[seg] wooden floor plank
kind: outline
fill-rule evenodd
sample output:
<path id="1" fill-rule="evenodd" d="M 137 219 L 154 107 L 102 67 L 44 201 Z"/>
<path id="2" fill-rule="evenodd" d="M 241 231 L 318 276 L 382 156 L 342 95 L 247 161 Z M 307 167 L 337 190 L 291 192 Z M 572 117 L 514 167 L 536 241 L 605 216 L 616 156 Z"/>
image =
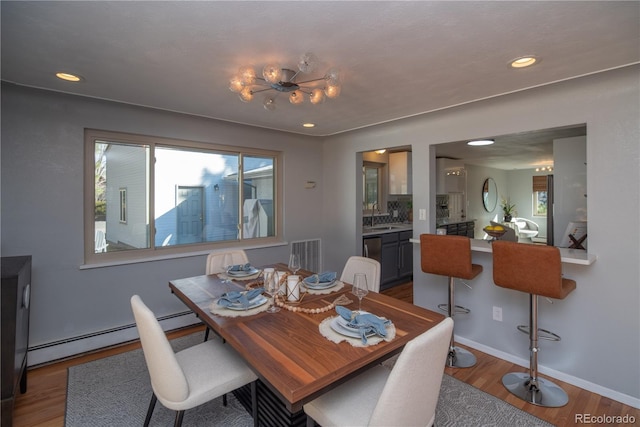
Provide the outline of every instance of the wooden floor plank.
<path id="1" fill-rule="evenodd" d="M 640 410 L 558 380 L 551 379 L 569 394 L 569 403 L 563 408 L 544 408 L 529 404 L 510 394 L 501 383 L 501 379 L 504 374 L 514 371 L 526 372 L 526 369 L 474 349 L 468 349 L 476 355 L 478 362 L 474 367 L 461 369 L 446 368 L 447 373 L 546 421 L 561 427 L 585 425 L 576 421 L 576 414 L 588 414 L 602 416 L 634 416 L 636 425 L 640 423 Z M 85 363 L 90 361 L 139 348 L 139 342 L 128 344 L 86 354 L 41 367 L 31 368 L 28 373 L 28 392 L 17 397 L 14 413 L 14 427 L 63 427 L 64 417 L 68 367 Z M 383 293 L 413 303 L 413 287 L 412 282 L 383 291 Z M 200 326 L 172 332 L 168 335 L 172 339 L 205 329 Z"/>

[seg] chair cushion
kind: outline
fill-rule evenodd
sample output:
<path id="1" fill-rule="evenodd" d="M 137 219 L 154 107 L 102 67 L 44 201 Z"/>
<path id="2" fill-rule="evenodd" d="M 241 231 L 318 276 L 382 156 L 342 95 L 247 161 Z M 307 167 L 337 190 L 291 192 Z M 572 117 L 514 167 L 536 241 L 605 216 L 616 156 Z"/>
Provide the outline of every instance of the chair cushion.
<path id="1" fill-rule="evenodd" d="M 390 370 L 380 365 L 378 365 L 314 400 L 304 406 L 304 412 L 323 427 L 340 426 L 367 426 L 372 414 L 388 378 Z"/>

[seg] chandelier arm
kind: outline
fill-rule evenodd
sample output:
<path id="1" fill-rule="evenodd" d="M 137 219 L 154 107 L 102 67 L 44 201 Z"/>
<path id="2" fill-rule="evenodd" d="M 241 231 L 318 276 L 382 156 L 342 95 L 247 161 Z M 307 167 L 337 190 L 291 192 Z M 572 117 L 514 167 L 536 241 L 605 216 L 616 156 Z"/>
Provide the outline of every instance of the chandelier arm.
<path id="1" fill-rule="evenodd" d="M 304 81 L 300 82 L 296 82 L 297 85 L 300 85 L 315 82 L 325 80 L 327 80 L 326 77 L 320 77 L 322 78 L 318 78 Z"/>
<path id="2" fill-rule="evenodd" d="M 275 90 L 271 87 L 265 87 L 267 88 L 254 90 L 252 88 L 251 93 L 254 94 L 264 92 L 270 90 Z"/>

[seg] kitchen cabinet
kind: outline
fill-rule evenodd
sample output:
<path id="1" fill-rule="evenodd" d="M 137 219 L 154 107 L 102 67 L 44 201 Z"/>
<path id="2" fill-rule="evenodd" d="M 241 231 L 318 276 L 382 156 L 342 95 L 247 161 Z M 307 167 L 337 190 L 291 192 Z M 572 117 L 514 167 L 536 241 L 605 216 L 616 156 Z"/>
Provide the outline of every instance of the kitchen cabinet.
<path id="1" fill-rule="evenodd" d="M 31 283 L 31 256 L 15 256 L 1 258 L 1 350 L 1 426 L 6 427 L 11 427 L 14 403 L 18 388 L 24 394 L 27 389 L 27 354 L 29 331 L 29 307 Z"/>
<path id="2" fill-rule="evenodd" d="M 389 194 L 400 195 L 405 195 L 412 194 L 412 153 L 407 151 L 402 152 L 394 152 L 389 154 Z"/>
<path id="3" fill-rule="evenodd" d="M 383 290 L 405 282 L 411 279 L 413 272 L 413 244 L 409 241 L 412 237 L 413 232 L 409 230 L 385 233 L 375 237 L 381 240 L 380 260 L 381 268 L 380 280 L 381 284 L 380 289 Z"/>

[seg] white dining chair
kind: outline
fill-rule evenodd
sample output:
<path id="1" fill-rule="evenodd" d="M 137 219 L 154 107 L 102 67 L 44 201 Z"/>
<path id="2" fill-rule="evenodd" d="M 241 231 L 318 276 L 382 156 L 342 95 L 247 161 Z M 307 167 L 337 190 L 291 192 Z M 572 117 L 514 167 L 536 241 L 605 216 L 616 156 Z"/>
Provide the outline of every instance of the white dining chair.
<path id="1" fill-rule="evenodd" d="M 380 288 L 380 263 L 375 259 L 358 256 L 351 256 L 345 264 L 340 280 L 349 283 L 353 283 L 354 274 L 359 273 L 364 273 L 367 278 L 367 285 L 370 291 L 379 292 Z"/>
<path id="2" fill-rule="evenodd" d="M 407 343 L 391 370 L 381 365 L 377 365 L 345 383 L 327 392 L 304 406 L 304 410 L 307 416 L 307 427 L 314 426 L 316 422 L 324 427 L 339 426 L 433 426 L 435 419 L 435 413 L 449 347 L 449 342 L 453 329 L 453 319 L 445 318 L 442 322 Z"/>
<path id="3" fill-rule="evenodd" d="M 155 316 L 138 295 L 133 295 L 130 300 L 151 382 L 153 393 L 143 426 L 148 427 L 157 399 L 168 409 L 176 411 L 175 427 L 180 427 L 185 410 L 193 408 L 250 383 L 254 388 L 257 377 L 232 348 L 218 340 L 207 341 L 175 353 L 161 326 Z M 256 404 L 254 400 L 252 404 L 255 412 Z M 256 394 L 252 391 L 252 397 Z"/>
<path id="4" fill-rule="evenodd" d="M 227 266 L 232 265 L 245 264 L 249 262 L 248 258 L 244 250 L 240 249 L 234 249 L 232 250 L 219 250 L 211 252 L 207 257 L 206 268 L 206 274 L 215 274 L 225 272 Z"/>

